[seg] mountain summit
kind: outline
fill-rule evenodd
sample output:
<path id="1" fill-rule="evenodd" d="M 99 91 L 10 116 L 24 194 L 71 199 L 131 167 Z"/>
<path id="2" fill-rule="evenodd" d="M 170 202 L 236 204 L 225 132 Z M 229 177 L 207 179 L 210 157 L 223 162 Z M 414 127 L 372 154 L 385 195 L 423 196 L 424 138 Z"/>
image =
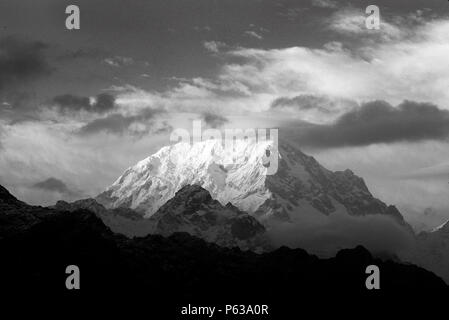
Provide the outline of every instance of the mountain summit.
<path id="1" fill-rule="evenodd" d="M 188 185 L 179 190 L 176 195 L 160 208 L 149 220 L 155 220 L 155 227 L 153 232 L 164 236 L 168 236 L 176 232 L 186 232 L 192 235 L 217 244 L 224 247 L 238 247 L 242 249 L 251 249 L 255 251 L 263 251 L 269 247 L 267 239 L 264 238 L 265 228 L 255 218 L 245 212 L 241 211 L 229 203 L 223 207 L 218 201 L 213 199 L 208 191 L 197 185 L 192 186 Z"/>
<path id="2" fill-rule="evenodd" d="M 12 205 L 19 206 L 23 204 L 23 203 L 16 199 L 7 189 L 0 185 L 0 205 Z"/>
<path id="3" fill-rule="evenodd" d="M 265 151 L 272 146 L 270 141 L 258 142 L 238 139 L 235 143 L 235 151 L 231 156 L 222 146 L 221 142 L 216 140 L 207 140 L 190 145 L 184 142 L 161 148 L 159 151 L 126 170 L 106 191 L 97 196 L 96 200 L 108 208 L 128 207 L 142 213 L 149 218 L 185 185 L 198 185 L 210 192 L 211 196 L 223 205 L 230 203 L 239 209 L 257 217 L 262 221 L 274 218 L 292 222 L 300 215 L 307 214 L 318 215 L 327 215 L 338 211 L 353 215 L 388 214 L 403 224 L 403 218 L 397 209 L 373 197 L 362 178 L 358 177 L 350 170 L 333 172 L 323 167 L 312 157 L 305 154 L 288 143 L 279 143 L 278 171 L 272 175 L 266 175 L 267 170 L 264 158 Z"/>

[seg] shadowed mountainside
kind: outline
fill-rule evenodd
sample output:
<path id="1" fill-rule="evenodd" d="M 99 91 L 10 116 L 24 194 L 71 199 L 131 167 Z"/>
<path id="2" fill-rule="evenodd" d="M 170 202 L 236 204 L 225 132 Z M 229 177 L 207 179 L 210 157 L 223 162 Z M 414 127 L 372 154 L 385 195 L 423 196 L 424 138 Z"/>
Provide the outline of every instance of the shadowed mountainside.
<path id="1" fill-rule="evenodd" d="M 0 270 L 2 292 L 31 292 L 69 294 L 65 287 L 65 267 L 73 264 L 79 266 L 82 276 L 80 294 L 96 296 L 104 294 L 118 296 L 125 292 L 129 295 L 144 296 L 148 303 L 156 301 L 195 301 L 199 299 L 220 301 L 240 299 L 245 301 L 257 299 L 265 301 L 285 301 L 322 293 L 337 292 L 359 297 L 387 294 L 407 293 L 420 294 L 427 292 L 434 294 L 447 293 L 447 287 L 442 280 L 430 272 L 415 266 L 374 259 L 368 251 L 362 247 L 340 251 L 334 259 L 320 259 L 300 249 L 294 250 L 284 247 L 269 253 L 262 254 L 220 247 L 184 233 L 176 233 L 166 238 L 157 234 L 131 239 L 115 234 L 90 210 L 78 210 L 71 212 L 29 206 L 16 200 L 2 189 L 0 201 L 0 218 L 9 227 L 1 229 L 0 248 L 2 259 Z M 381 273 L 381 290 L 376 292 L 365 290 L 365 268 L 372 264 L 379 266 Z M 16 217 L 26 217 L 29 224 Z"/>
<path id="2" fill-rule="evenodd" d="M 250 249 L 254 251 L 261 251 L 270 249 L 269 241 L 265 234 L 265 228 L 253 217 L 229 203 L 225 206 L 221 205 L 218 201 L 213 199 L 208 191 L 197 185 L 187 185 L 178 191 L 173 198 L 169 200 L 150 218 L 146 218 L 131 209 L 122 207 L 107 209 L 93 199 L 86 199 L 68 203 L 64 201 L 58 201 L 56 205 L 50 208 L 58 210 L 71 212 L 81 209 L 92 211 L 114 232 L 122 234 L 131 238 L 135 236 L 145 236 L 149 234 L 159 234 L 165 236 L 178 232 L 184 232 L 224 247 L 238 247 L 242 249 Z"/>

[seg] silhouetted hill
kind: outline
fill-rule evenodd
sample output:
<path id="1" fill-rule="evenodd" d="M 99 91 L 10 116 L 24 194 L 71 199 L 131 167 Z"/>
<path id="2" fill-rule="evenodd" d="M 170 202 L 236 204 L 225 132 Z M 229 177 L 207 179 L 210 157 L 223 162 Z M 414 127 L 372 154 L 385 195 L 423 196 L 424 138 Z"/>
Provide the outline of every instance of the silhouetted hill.
<path id="1" fill-rule="evenodd" d="M 10 193 L 7 189 L 0 185 L 0 203 L 11 204 L 18 204 L 21 202 L 18 200 L 12 195 Z"/>
<path id="2" fill-rule="evenodd" d="M 177 232 L 186 232 L 194 236 L 219 245 L 223 247 L 238 247 L 242 249 L 248 249 L 261 251 L 269 249 L 268 240 L 265 235 L 265 228 L 257 219 L 229 203 L 225 207 L 218 201 L 213 199 L 208 191 L 200 186 L 196 185 L 187 185 L 176 192 L 175 196 L 158 209 L 150 219 L 155 221 L 155 229 L 153 234 L 160 234 L 164 236 L 168 236 Z"/>
<path id="3" fill-rule="evenodd" d="M 377 260 L 363 247 L 340 251 L 336 257 L 331 259 L 320 259 L 300 249 L 294 250 L 284 247 L 269 253 L 259 254 L 220 247 L 184 233 L 177 233 L 165 238 L 157 234 L 131 239 L 112 233 L 95 214 L 87 210 L 63 212 L 24 205 L 17 207 L 3 204 L 0 216 L 12 228 L 17 222 L 15 216 L 28 217 L 31 223 L 25 227 L 21 221 L 16 232 L 5 232 L 1 228 L 0 247 L 1 256 L 0 271 L 0 290 L 6 295 L 32 293 L 34 299 L 43 299 L 48 296 L 70 299 L 88 297 L 90 302 L 100 298 L 117 299 L 123 303 L 124 299 L 145 300 L 148 307 L 158 307 L 162 303 L 176 306 L 180 303 L 266 303 L 290 308 L 296 306 L 290 302 L 305 303 L 310 300 L 331 298 L 337 300 L 378 298 L 383 296 L 392 297 L 410 294 L 447 294 L 447 287 L 442 280 L 430 272 L 415 266 Z M 365 289 L 365 268 L 372 263 L 381 269 L 381 290 L 376 292 Z M 81 270 L 81 291 L 70 291 L 65 288 L 65 267 L 76 264 Z"/>
<path id="4" fill-rule="evenodd" d="M 20 201 L 10 194 L 8 190 L 1 186 L 0 187 L 0 240 L 4 237 L 11 236 L 24 231 L 31 226 L 40 221 L 41 218 L 51 213 L 52 211 L 46 208 L 30 206 L 25 203 Z"/>

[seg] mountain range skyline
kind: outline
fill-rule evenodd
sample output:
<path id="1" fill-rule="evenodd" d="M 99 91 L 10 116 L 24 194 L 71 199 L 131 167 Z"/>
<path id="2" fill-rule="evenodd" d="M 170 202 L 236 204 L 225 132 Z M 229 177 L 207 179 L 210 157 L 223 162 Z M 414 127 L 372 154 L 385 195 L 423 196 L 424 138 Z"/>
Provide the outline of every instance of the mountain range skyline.
<path id="1" fill-rule="evenodd" d="M 172 318 L 177 317 L 179 304 L 195 298 L 209 304 L 211 294 L 216 302 L 234 298 L 241 300 L 256 299 L 268 300 L 271 318 L 279 319 L 298 312 L 294 302 L 300 300 L 313 309 L 320 305 L 323 292 L 331 294 L 332 298 L 327 304 L 336 306 L 348 300 L 367 307 L 373 300 L 384 305 L 393 302 L 394 310 L 403 314 L 408 311 L 401 302 L 416 298 L 420 303 L 445 297 L 449 287 L 436 275 L 419 267 L 386 258 L 376 258 L 362 246 L 341 250 L 332 259 L 319 258 L 301 249 L 280 248 L 276 250 L 257 254 L 253 252 L 221 247 L 185 233 L 176 232 L 169 236 L 151 235 L 140 237 L 127 238 L 111 231 L 94 211 L 79 208 L 67 211 L 63 208 L 46 208 L 30 206 L 18 200 L 0 185 L 0 246 L 4 260 L 0 267 L 2 278 L 2 290 L 10 306 L 27 302 L 38 303 L 51 300 L 53 304 L 78 301 L 78 309 L 87 307 L 86 300 L 95 302 L 92 308 L 106 312 L 104 306 L 97 306 L 101 299 L 112 299 L 122 292 L 128 293 L 120 298 L 120 305 L 133 306 L 132 311 L 137 309 Z M 81 286 L 79 290 L 68 292 L 63 285 L 65 269 L 68 261 L 76 262 L 81 268 Z M 382 270 L 381 291 L 374 292 L 365 289 L 366 265 L 376 265 Z M 201 205 L 194 196 L 198 191 L 204 194 L 199 187 L 185 188 L 181 193 L 193 195 L 193 198 L 181 196 L 178 203 Z M 14 299 L 19 294 L 23 299 Z M 290 288 L 295 289 L 292 297 Z M 185 217 L 192 213 L 187 211 Z"/>
<path id="2" fill-rule="evenodd" d="M 82 210 L 92 211 L 115 233 L 131 238 L 157 234 L 169 236 L 177 232 L 184 232 L 219 246 L 259 252 L 269 252 L 280 247 L 301 248 L 321 258 L 329 258 L 335 256 L 339 250 L 362 245 L 375 256 L 416 264 L 433 272 L 449 283 L 449 257 L 446 251 L 448 222 L 429 232 L 415 232 L 397 208 L 373 196 L 362 178 L 357 176 L 350 170 L 331 172 L 314 159 L 284 141 L 279 142 L 277 154 L 279 165 L 275 174 L 267 175 L 268 170 L 262 160 L 265 149 L 270 147 L 271 142 L 260 143 L 254 140 L 235 140 L 239 158 L 233 163 L 229 163 L 228 154 L 223 151 L 220 140 L 204 140 L 192 144 L 181 142 L 163 148 L 153 155 L 128 168 L 112 185 L 93 199 L 84 199 L 70 203 L 59 201 L 49 209 L 71 212 Z"/>
<path id="3" fill-rule="evenodd" d="M 445 84 L 449 82 L 448 48 L 449 12 L 447 3 L 437 0 L 377 1 L 381 16 L 380 30 L 367 30 L 365 25 L 367 1 L 334 1 L 330 0 L 196 1 L 79 1 L 81 29 L 68 31 L 65 27 L 67 1 L 44 0 L 39 2 L 6 0 L 1 4 L 0 16 L 3 26 L 0 32 L 0 182 L 30 204 L 50 205 L 61 199 L 69 201 L 94 196 L 112 183 L 120 172 L 170 144 L 169 134 L 178 128 L 190 130 L 193 121 L 200 120 L 208 127 L 222 130 L 236 128 L 278 128 L 280 136 L 297 143 L 299 148 L 333 171 L 351 170 L 364 178 L 373 195 L 388 203 L 396 205 L 415 230 L 431 230 L 449 219 L 449 169 L 448 158 L 449 98 Z"/>

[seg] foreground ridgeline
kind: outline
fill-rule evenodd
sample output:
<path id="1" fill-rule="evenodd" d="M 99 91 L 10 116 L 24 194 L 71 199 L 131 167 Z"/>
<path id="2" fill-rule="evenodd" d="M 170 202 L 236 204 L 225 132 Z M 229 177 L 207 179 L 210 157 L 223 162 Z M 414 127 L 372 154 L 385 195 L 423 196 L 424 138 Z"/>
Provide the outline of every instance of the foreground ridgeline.
<path id="1" fill-rule="evenodd" d="M 96 214 L 88 210 L 63 211 L 29 206 L 17 200 L 5 189 L 0 188 L 0 250 L 3 261 L 0 265 L 1 287 L 2 292 L 40 292 L 39 297 L 56 294 L 61 298 L 77 295 L 92 296 L 100 294 L 117 296 L 121 294 L 143 296 L 151 303 L 158 301 L 224 301 L 229 304 L 235 301 L 257 301 L 263 303 L 285 302 L 293 298 L 308 297 L 333 292 L 346 293 L 333 297 L 376 297 L 399 293 L 428 294 L 447 293 L 447 287 L 442 280 L 430 272 L 416 266 L 375 259 L 362 247 L 340 251 L 334 259 L 320 259 L 300 249 L 293 250 L 285 247 L 263 254 L 220 247 L 184 233 L 175 233 L 170 236 L 152 235 L 130 239 L 113 233 Z M 366 269 L 369 265 L 378 266 L 381 271 L 380 290 L 367 290 L 365 283 L 367 278 Z M 81 273 L 80 290 L 66 290 L 66 266 L 76 266 L 72 269 Z M 204 196 L 199 188 L 196 196 Z M 185 202 L 196 200 L 185 198 Z"/>
<path id="2" fill-rule="evenodd" d="M 150 234 L 156 234 L 167 236 L 177 232 L 184 232 L 220 246 L 229 248 L 238 247 L 243 250 L 250 250 L 258 252 L 269 250 L 271 246 L 265 234 L 265 227 L 257 219 L 229 203 L 224 206 L 218 201 L 213 199 L 208 191 L 197 185 L 187 185 L 177 191 L 174 197 L 170 199 L 150 218 L 145 218 L 140 214 L 126 207 L 107 209 L 93 199 L 80 200 L 70 203 L 59 201 L 51 208 L 61 211 L 67 211 L 71 212 L 81 209 L 86 209 L 95 213 L 113 232 L 125 235 L 131 238 L 135 236 L 141 237 Z"/>

